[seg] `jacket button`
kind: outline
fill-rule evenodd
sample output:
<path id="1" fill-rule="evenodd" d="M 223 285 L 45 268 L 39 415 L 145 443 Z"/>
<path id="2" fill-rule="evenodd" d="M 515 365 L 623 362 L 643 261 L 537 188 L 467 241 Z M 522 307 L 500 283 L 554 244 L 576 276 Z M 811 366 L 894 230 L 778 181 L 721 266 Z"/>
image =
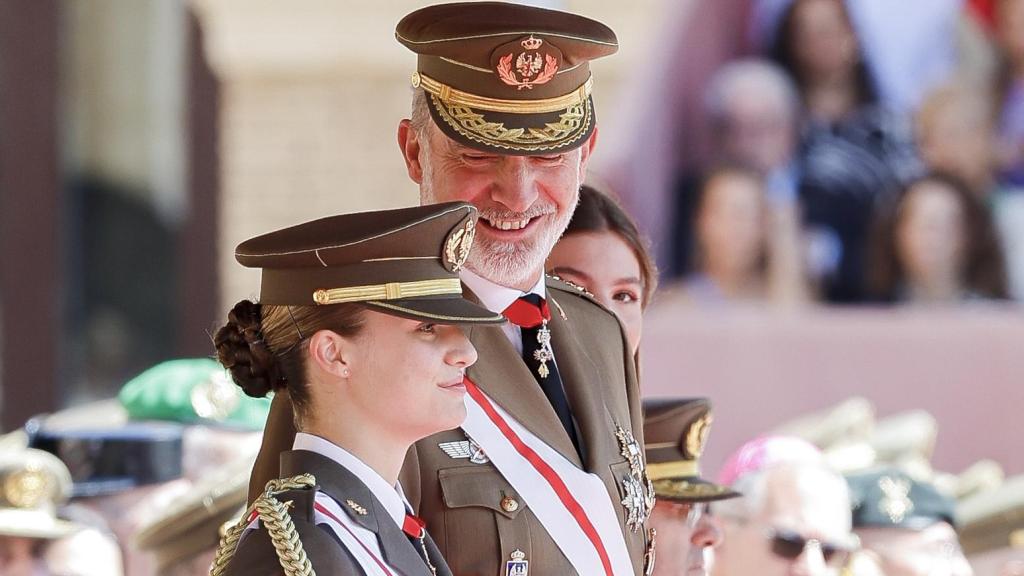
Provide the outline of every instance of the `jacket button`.
<path id="1" fill-rule="evenodd" d="M 505 512 L 511 513 L 517 511 L 519 507 L 519 504 L 517 500 L 513 498 L 508 496 L 504 496 L 501 500 L 500 504 L 502 508 Z"/>

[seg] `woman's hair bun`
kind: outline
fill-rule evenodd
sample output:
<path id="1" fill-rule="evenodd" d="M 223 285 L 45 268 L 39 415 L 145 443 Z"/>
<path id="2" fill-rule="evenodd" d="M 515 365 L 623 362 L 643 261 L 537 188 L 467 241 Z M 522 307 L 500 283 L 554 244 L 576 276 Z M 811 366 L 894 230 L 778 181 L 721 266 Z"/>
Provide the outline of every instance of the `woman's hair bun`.
<path id="1" fill-rule="evenodd" d="M 283 385 L 278 364 L 274 355 L 263 339 L 261 313 L 261 305 L 248 300 L 242 300 L 235 305 L 229 313 L 227 323 L 218 330 L 214 338 L 218 361 L 229 370 L 235 383 L 248 395 L 254 397 L 264 397 L 270 391 Z"/>

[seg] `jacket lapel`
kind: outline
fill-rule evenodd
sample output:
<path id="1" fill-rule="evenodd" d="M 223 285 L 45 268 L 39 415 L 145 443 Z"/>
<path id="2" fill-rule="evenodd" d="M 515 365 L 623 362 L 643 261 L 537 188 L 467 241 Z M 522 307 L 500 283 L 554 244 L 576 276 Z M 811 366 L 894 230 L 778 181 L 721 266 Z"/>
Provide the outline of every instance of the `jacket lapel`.
<path id="1" fill-rule="evenodd" d="M 383 506 L 364 483 L 348 470 L 331 459 L 314 452 L 302 450 L 293 450 L 281 454 L 281 471 L 283 476 L 292 476 L 303 473 L 314 474 L 319 489 L 333 498 L 353 521 L 377 535 L 384 562 L 404 575 L 411 576 L 425 575 L 429 572 L 422 557 L 411 541 L 392 520 Z M 357 512 L 350 501 L 365 510 L 365 514 Z"/>
<path id="2" fill-rule="evenodd" d="M 553 300 L 552 311 L 552 318 L 549 324 L 552 335 L 552 344 L 559 372 L 579 430 L 581 447 L 587 465 L 586 470 L 592 471 L 589 463 L 594 461 L 595 451 L 605 440 L 601 437 L 607 434 L 606 409 L 602 392 L 601 377 L 595 364 L 588 355 L 586 347 L 577 339 L 577 331 L 570 325 L 571 319 L 562 318 L 562 310 L 557 304 L 556 295 L 549 289 L 549 297 Z"/>
<path id="3" fill-rule="evenodd" d="M 516 350 L 499 327 L 473 327 L 469 333 L 470 340 L 478 351 L 478 360 L 467 372 L 470 379 L 519 423 L 578 467 L 582 464 L 573 444 L 536 380 Z M 560 352 L 555 347 L 556 361 L 561 368 Z"/>

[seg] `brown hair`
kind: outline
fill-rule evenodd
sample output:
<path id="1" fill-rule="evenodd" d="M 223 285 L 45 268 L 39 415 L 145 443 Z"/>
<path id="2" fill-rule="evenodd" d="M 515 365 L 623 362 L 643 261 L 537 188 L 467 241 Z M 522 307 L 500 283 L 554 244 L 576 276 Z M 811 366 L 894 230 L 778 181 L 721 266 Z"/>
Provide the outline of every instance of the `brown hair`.
<path id="1" fill-rule="evenodd" d="M 657 267 L 650 254 L 647 240 L 641 236 L 634 222 L 619 204 L 609 195 L 588 184 L 584 184 L 580 190 L 579 201 L 564 235 L 576 233 L 609 231 L 615 233 L 627 243 L 633 251 L 639 263 L 643 283 L 642 292 L 642 308 L 648 305 L 657 286 L 658 278 Z"/>
<path id="2" fill-rule="evenodd" d="M 807 0 L 795 0 L 785 9 L 780 18 L 773 44 L 770 48 L 772 59 L 791 76 L 797 85 L 802 97 L 807 87 L 808 79 L 798 65 L 793 36 L 796 30 L 796 14 Z M 855 82 L 857 93 L 856 97 L 858 106 L 876 103 L 878 99 L 877 90 L 871 79 L 863 54 L 861 39 L 854 27 L 848 11 L 842 0 L 833 0 L 842 11 L 847 24 L 853 34 L 858 45 L 859 56 L 854 69 Z"/>
<path id="3" fill-rule="evenodd" d="M 954 176 L 939 172 L 933 172 L 911 182 L 888 208 L 882 211 L 876 219 L 871 248 L 872 264 L 869 270 L 869 286 L 874 298 L 891 301 L 899 298 L 899 292 L 905 280 L 906 271 L 900 261 L 896 245 L 896 233 L 906 213 L 906 201 L 913 189 L 923 183 L 937 183 L 953 191 L 963 211 L 963 221 L 966 236 L 959 280 L 965 289 L 985 297 L 1000 299 L 1009 298 L 1002 251 L 991 216 L 986 206 L 971 192 L 969 187 Z"/>
<path id="4" fill-rule="evenodd" d="M 217 331 L 214 340 L 218 360 L 230 372 L 235 383 L 249 396 L 262 397 L 271 391 L 287 390 L 297 415 L 303 413 L 309 406 L 306 369 L 306 345 L 311 336 L 321 330 L 330 330 L 344 336 L 354 336 L 362 329 L 364 308 L 356 304 L 338 304 L 326 306 L 298 306 L 264 305 L 243 299 L 229 311 L 227 323 Z"/>

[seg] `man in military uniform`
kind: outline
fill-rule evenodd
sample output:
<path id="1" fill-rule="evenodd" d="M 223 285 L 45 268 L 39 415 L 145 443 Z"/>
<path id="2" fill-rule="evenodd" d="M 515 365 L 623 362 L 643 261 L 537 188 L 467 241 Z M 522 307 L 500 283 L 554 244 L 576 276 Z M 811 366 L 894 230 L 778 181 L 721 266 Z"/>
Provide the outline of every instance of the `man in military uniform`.
<path id="1" fill-rule="evenodd" d="M 468 333 L 481 358 L 467 373 L 468 417 L 463 427 L 417 443 L 404 470 L 403 484 L 455 574 L 639 574 L 649 570 L 650 542 L 644 523 L 653 507 L 653 494 L 643 465 L 641 408 L 633 358 L 616 317 L 575 288 L 543 275 L 543 261 L 570 220 L 597 135 L 589 61 L 617 51 L 616 35 L 601 23 L 568 13 L 501 3 L 468 3 L 431 6 L 409 14 L 397 25 L 396 39 L 417 54 L 412 117 L 399 123 L 398 139 L 410 178 L 419 185 L 423 204 L 464 199 L 480 209 L 474 248 L 461 275 L 466 291 L 486 307 L 511 319 L 506 327 L 473 327 Z M 291 410 L 281 396 L 274 403 L 249 491 L 252 499 L 276 473 L 278 453 L 291 445 Z"/>
<path id="2" fill-rule="evenodd" d="M 920 481 L 897 469 L 886 467 L 848 476 L 851 493 L 853 527 L 864 549 L 874 555 L 882 572 L 888 576 L 928 576 L 938 574 L 947 574 L 953 576 L 972 576 L 973 572 L 965 557 L 957 538 L 953 499 L 942 494 L 931 483 Z"/>
<path id="3" fill-rule="evenodd" d="M 740 496 L 737 492 L 700 477 L 699 458 L 703 452 L 712 420 L 710 402 L 704 398 L 685 399 L 667 398 L 663 399 L 648 399 L 644 401 L 644 432 L 648 474 L 653 484 L 658 500 L 650 520 L 660 546 L 654 572 L 654 576 L 705 576 L 710 572 L 715 548 L 722 543 L 722 531 L 708 512 L 708 503 Z"/>

